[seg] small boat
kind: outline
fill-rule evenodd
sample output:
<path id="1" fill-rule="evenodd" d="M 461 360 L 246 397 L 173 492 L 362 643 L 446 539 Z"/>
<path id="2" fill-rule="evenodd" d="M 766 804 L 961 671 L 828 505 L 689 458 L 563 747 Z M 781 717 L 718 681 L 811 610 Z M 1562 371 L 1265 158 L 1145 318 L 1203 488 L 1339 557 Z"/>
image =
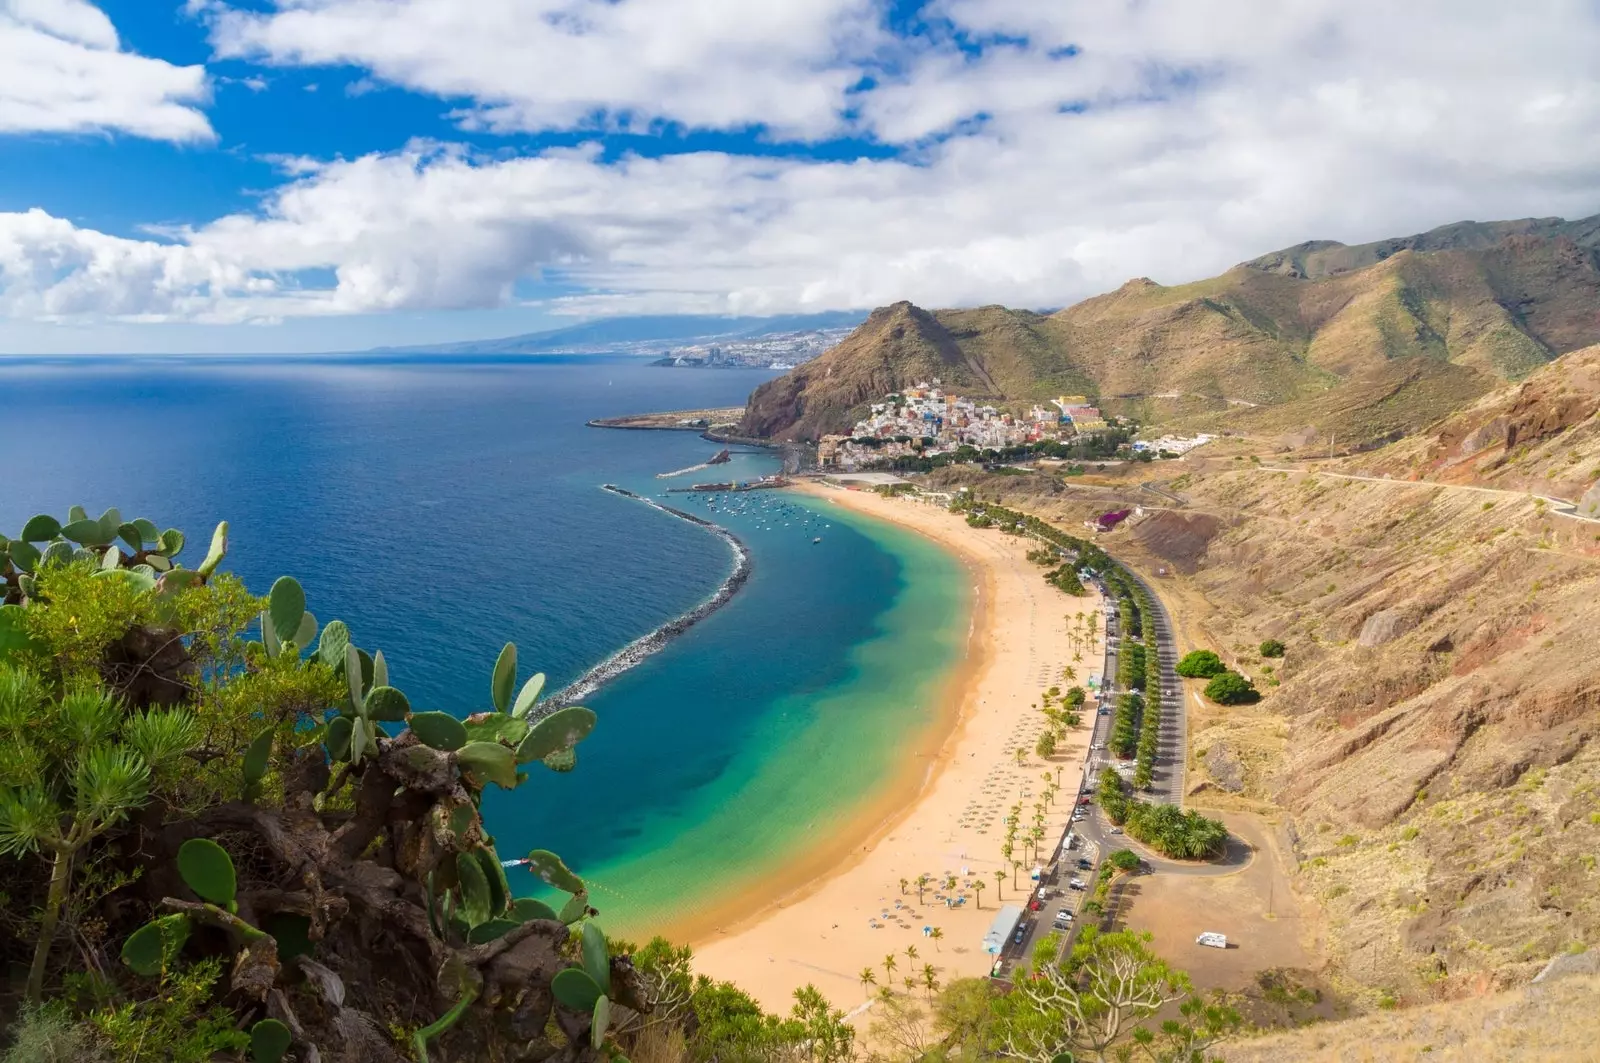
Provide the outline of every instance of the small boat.
<path id="1" fill-rule="evenodd" d="M 819 537 L 815 537 L 812 541 L 813 544 L 820 544 L 823 540 Z"/>

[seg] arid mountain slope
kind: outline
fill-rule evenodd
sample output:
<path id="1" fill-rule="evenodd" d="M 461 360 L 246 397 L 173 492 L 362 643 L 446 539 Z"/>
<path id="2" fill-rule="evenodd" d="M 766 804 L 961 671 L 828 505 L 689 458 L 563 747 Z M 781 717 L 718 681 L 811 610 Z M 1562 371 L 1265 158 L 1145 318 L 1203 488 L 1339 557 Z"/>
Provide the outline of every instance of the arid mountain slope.
<path id="1" fill-rule="evenodd" d="M 1278 809 L 1289 817 L 1299 861 L 1298 887 L 1322 904 L 1333 963 L 1323 975 L 1357 1001 L 1413 1004 L 1471 996 L 1528 981 L 1553 955 L 1600 946 L 1600 663 L 1600 522 L 1564 514 L 1537 494 L 1573 501 L 1600 494 L 1600 351 L 1586 350 L 1548 365 L 1521 384 L 1504 387 L 1426 435 L 1354 459 L 1278 469 L 1269 453 L 1251 461 L 1245 440 L 1163 467 L 1182 506 L 1150 492 L 1123 495 L 1147 507 L 1101 543 L 1155 578 L 1193 637 L 1254 678 L 1266 697 L 1257 707 L 1195 711 L 1190 728 L 1190 794 L 1200 804 Z M 1045 474 L 1005 477 L 964 472 L 973 490 L 1072 526 L 1108 504 L 1074 482 Z M 1283 660 L 1262 660 L 1257 647 L 1269 637 L 1287 644 Z M 1449 483 L 1407 479 L 1447 473 Z"/>
<path id="2" fill-rule="evenodd" d="M 1196 283 L 1167 287 L 1142 278 L 1049 316 L 999 307 L 928 311 L 903 303 L 879 310 L 840 346 L 753 393 L 744 429 L 750 434 L 793 440 L 846 429 L 869 400 L 930 375 L 974 394 L 1006 399 L 1046 398 L 1064 392 L 1087 392 L 1109 409 L 1152 420 L 1221 419 L 1244 430 L 1346 424 L 1354 442 L 1416 429 L 1572 349 L 1600 341 L 1600 222 L 1600 216 L 1579 222 L 1469 223 L 1380 245 L 1289 249 Z"/>

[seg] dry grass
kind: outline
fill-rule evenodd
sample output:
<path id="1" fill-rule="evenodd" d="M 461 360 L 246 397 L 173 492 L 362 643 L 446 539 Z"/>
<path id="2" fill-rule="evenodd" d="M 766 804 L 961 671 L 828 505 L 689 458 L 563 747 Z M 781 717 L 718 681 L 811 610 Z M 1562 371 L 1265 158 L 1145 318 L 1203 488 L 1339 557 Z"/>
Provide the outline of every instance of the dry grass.
<path id="1" fill-rule="evenodd" d="M 1600 1060 L 1600 1011 L 1593 1004 L 1600 996 L 1600 977 L 1575 977 L 1499 994 L 1379 1014 L 1226 1044 L 1216 1053 L 1228 1063 L 1399 1063 L 1422 1061 L 1429 1063 L 1541 1063 L 1545 1061 L 1572 1063 Z"/>

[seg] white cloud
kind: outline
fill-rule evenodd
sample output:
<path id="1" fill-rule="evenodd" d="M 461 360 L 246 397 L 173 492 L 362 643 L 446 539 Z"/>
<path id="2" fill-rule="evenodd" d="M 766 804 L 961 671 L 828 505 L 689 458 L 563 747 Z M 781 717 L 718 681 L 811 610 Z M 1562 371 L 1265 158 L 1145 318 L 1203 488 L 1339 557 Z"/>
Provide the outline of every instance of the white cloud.
<path id="1" fill-rule="evenodd" d="M 272 13 L 209 8 L 217 54 L 285 65 L 358 65 L 381 79 L 447 98 L 471 99 L 461 118 L 471 127 L 504 131 L 632 122 L 635 127 L 663 118 L 702 127 L 729 128 L 764 122 L 785 135 L 818 136 L 834 128 L 845 90 L 860 78 L 857 64 L 888 43 L 871 0 L 660 0 L 605 3 L 568 0 L 288 0 Z"/>
<path id="2" fill-rule="evenodd" d="M 346 0 L 300 0 L 270 18 L 224 14 L 216 25 L 222 48 L 265 49 L 280 63 L 361 57 L 376 77 L 471 99 L 480 121 L 581 121 L 597 109 L 630 110 L 710 125 L 757 121 L 814 135 L 837 129 L 841 88 L 872 67 L 861 56 L 899 46 L 900 73 L 860 99 L 859 129 L 916 146 L 904 159 L 818 162 L 706 152 L 608 163 L 588 148 L 509 158 L 427 145 L 345 161 L 286 160 L 286 184 L 257 210 L 166 235 L 166 242 L 114 239 L 41 214 L 0 215 L 0 313 L 28 317 L 231 321 L 505 305 L 524 279 L 554 275 L 588 292 L 560 304 L 571 312 L 714 310 L 757 313 L 889 303 L 1058 305 L 1143 275 L 1177 283 L 1305 238 L 1376 239 L 1456 220 L 1600 212 L 1600 93 L 1591 77 L 1600 37 L 1592 7 L 1569 0 L 1529 1 L 1510 13 L 1491 0 L 1389 4 L 1375 0 L 1041 4 L 1033 0 L 945 0 L 941 12 L 970 33 L 1028 37 L 972 57 L 946 43 L 892 46 L 853 3 L 765 4 L 751 29 L 713 3 L 661 0 L 676 13 L 669 39 L 647 41 L 634 0 L 584 9 L 596 23 L 568 44 L 595 65 L 563 81 L 566 60 L 541 53 L 546 29 L 518 30 L 494 1 L 467 6 Z M 767 68 L 750 60 L 761 39 L 775 48 Z"/>
<path id="3" fill-rule="evenodd" d="M 116 30 L 102 11 L 84 0 L 0 0 L 0 133 L 116 131 L 159 140 L 196 141 L 213 139 L 210 123 L 197 107 L 210 97 L 204 67 L 183 67 L 121 50 Z"/>

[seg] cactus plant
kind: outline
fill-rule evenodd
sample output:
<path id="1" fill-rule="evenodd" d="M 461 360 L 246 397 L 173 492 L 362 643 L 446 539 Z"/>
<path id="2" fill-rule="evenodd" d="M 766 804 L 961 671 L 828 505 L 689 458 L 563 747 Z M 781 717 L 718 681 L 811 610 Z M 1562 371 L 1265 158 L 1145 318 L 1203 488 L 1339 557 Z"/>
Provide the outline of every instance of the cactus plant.
<path id="1" fill-rule="evenodd" d="M 492 895 L 487 878 L 481 865 L 472 853 L 458 853 L 456 860 L 457 880 L 462 902 L 462 914 L 470 926 L 482 924 L 498 913 L 492 909 Z"/>
<path id="2" fill-rule="evenodd" d="M 170 914 L 151 921 L 130 935 L 121 951 L 121 958 L 126 965 L 140 975 L 151 977 L 161 974 L 170 964 L 188 939 L 191 927 L 188 918 L 181 914 Z"/>
<path id="3" fill-rule="evenodd" d="M 577 968 L 566 968 L 554 975 L 551 986 L 552 991 L 557 1000 L 566 1007 L 579 1012 L 590 1012 L 599 998 L 604 995 L 602 989 L 584 970 Z"/>

